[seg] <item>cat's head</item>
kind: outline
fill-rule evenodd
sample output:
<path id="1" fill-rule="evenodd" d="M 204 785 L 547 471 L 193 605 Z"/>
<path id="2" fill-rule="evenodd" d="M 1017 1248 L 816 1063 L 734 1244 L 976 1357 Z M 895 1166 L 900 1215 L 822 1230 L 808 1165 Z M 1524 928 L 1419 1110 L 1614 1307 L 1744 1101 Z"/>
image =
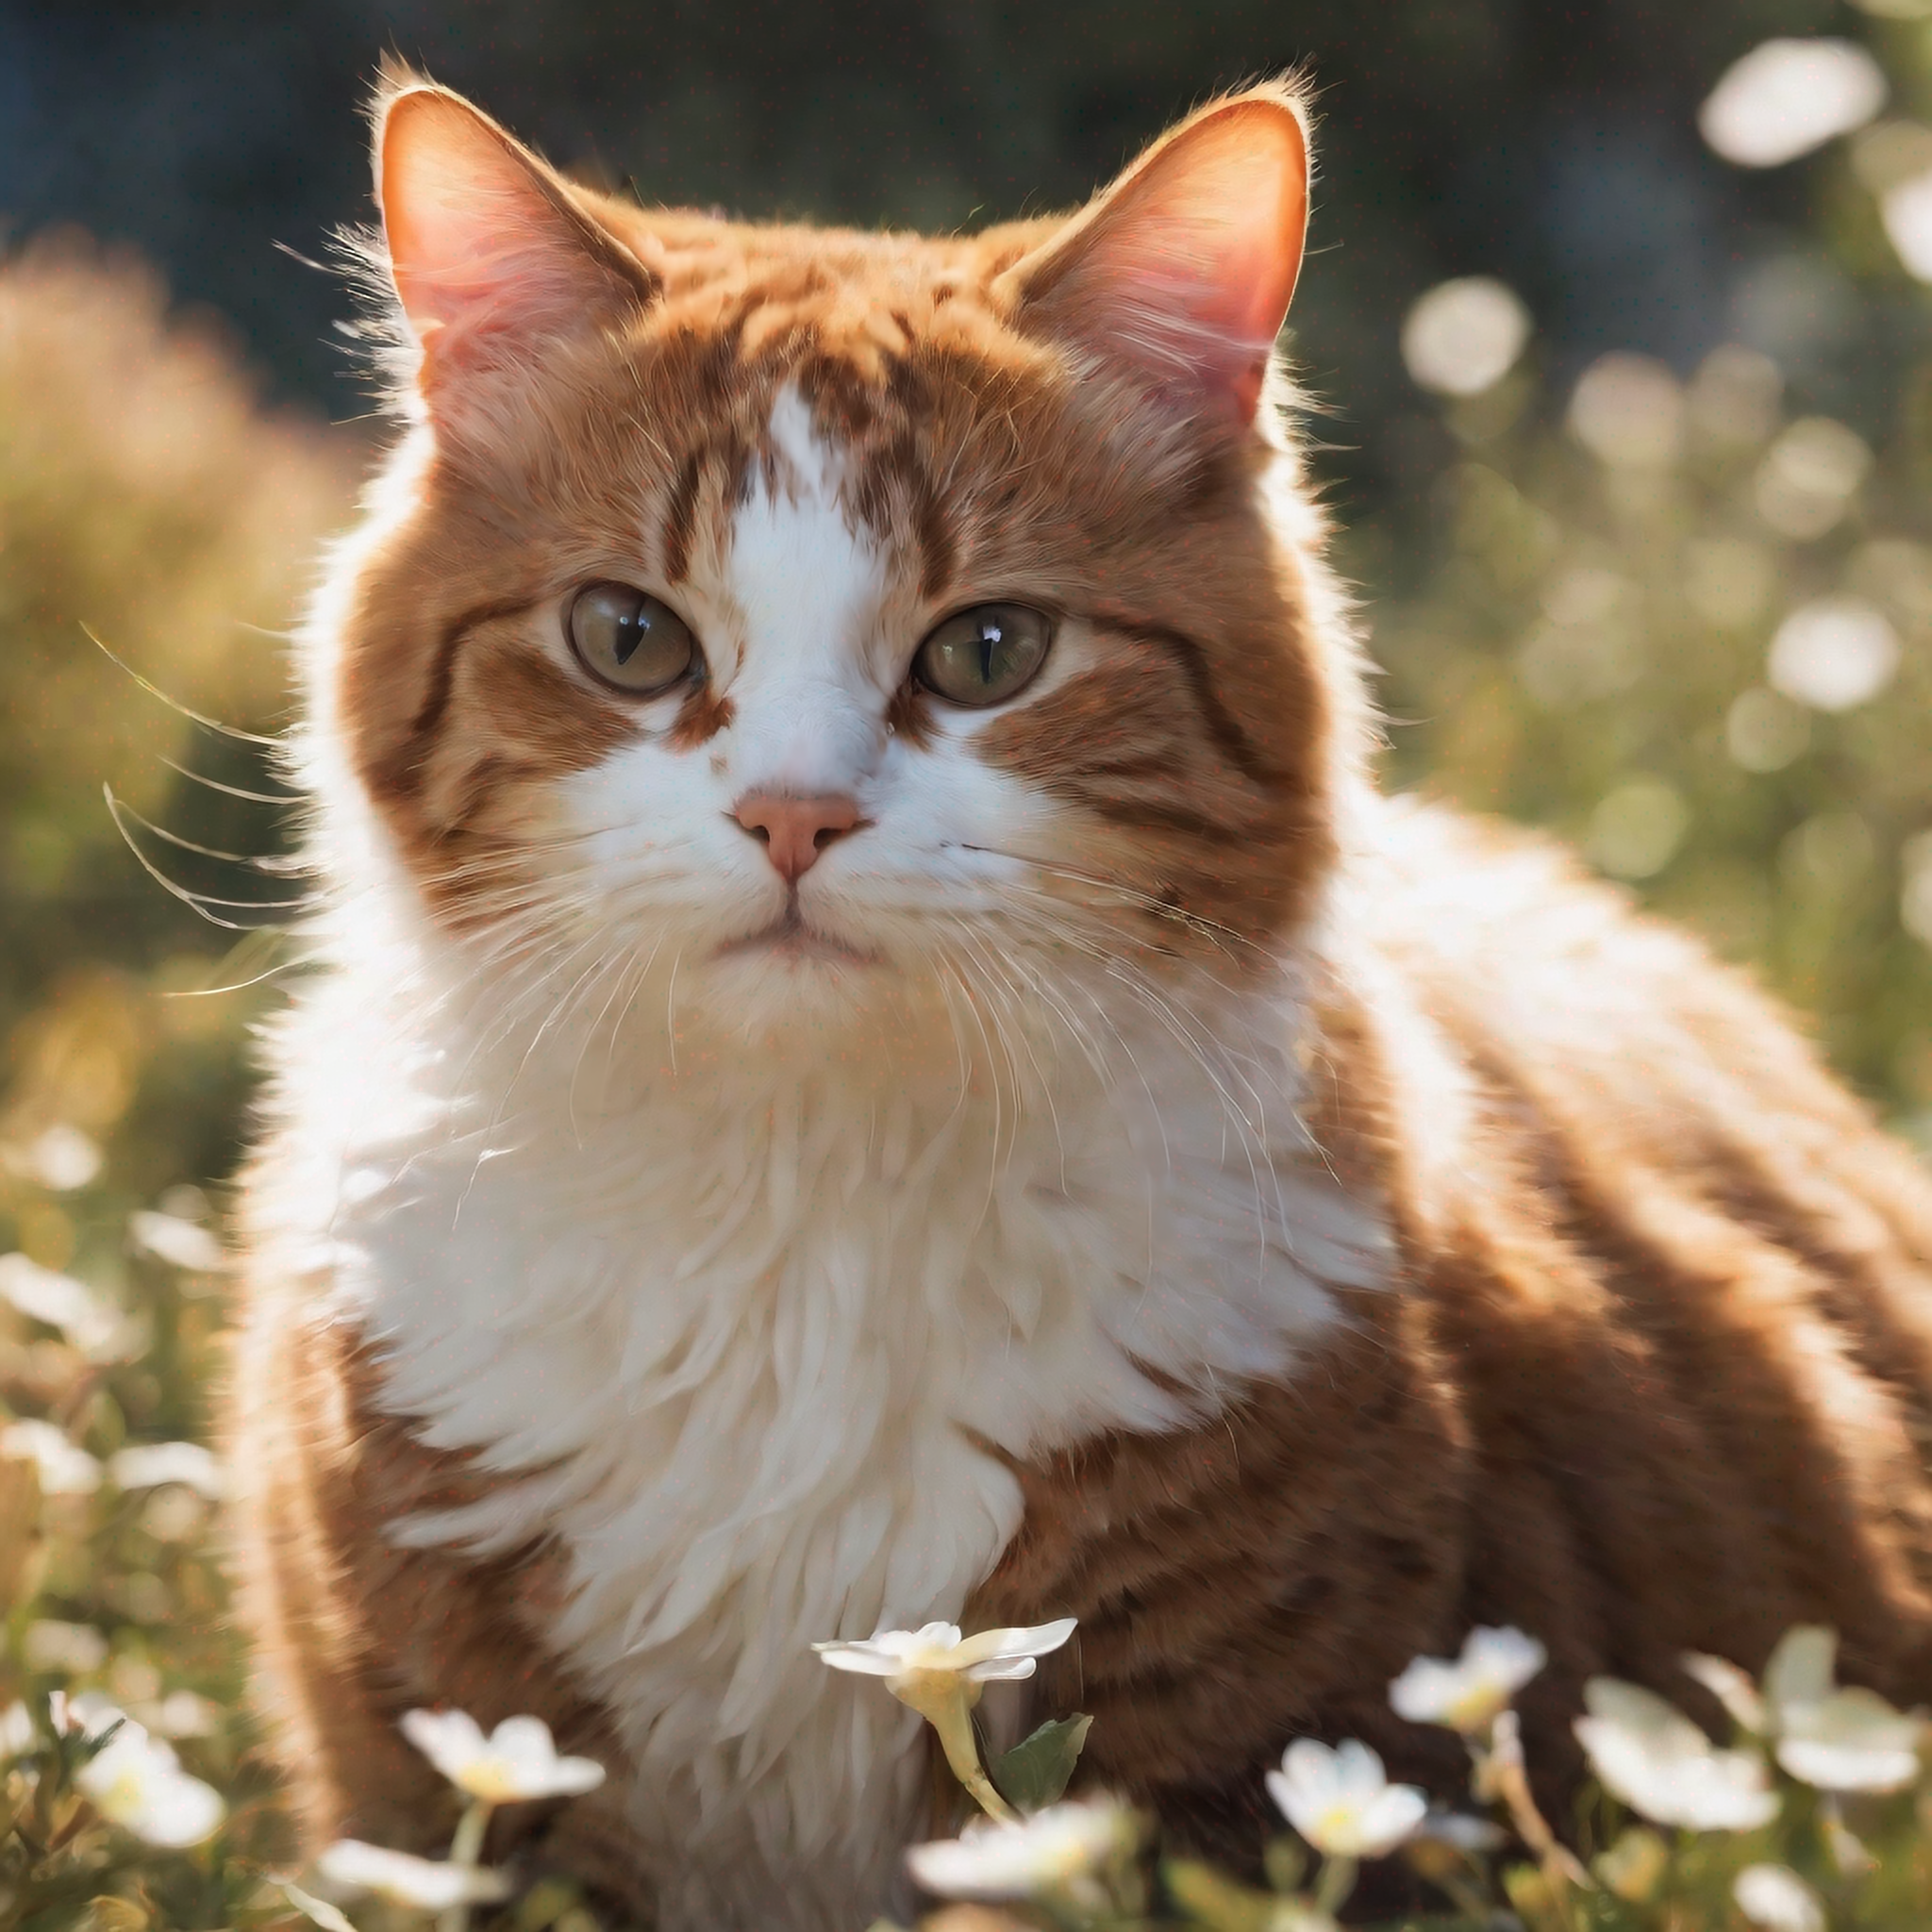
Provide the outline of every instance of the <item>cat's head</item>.
<path id="1" fill-rule="evenodd" d="M 1292 86 L 1260 87 L 1201 109 L 1077 214 L 941 240 L 748 225 L 608 199 L 568 183 L 458 95 L 399 75 L 377 103 L 376 168 L 408 436 L 365 538 L 347 551 L 317 707 L 434 920 L 453 934 L 679 962 L 680 1000 L 734 1011 L 858 1014 L 891 981 L 1001 975 L 1010 994 L 1063 972 L 1257 974 L 1309 910 L 1330 860 L 1341 664 L 1269 360 L 1299 269 L 1308 190 L 1304 109 Z"/>

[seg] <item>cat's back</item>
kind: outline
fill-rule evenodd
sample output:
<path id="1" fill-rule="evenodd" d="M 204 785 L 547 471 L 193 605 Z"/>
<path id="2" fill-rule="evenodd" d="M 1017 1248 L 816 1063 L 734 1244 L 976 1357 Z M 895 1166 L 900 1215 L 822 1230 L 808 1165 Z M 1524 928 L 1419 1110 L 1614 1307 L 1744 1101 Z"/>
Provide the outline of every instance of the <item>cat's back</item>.
<path id="1" fill-rule="evenodd" d="M 1716 961 L 1688 931 L 1637 912 L 1622 891 L 1591 879 L 1562 847 L 1515 828 L 1408 798 L 1374 799 L 1340 887 L 1362 1001 L 1394 1048 L 1424 1048 L 1403 1065 L 1407 1109 L 1427 1101 L 1433 1147 L 1454 1147 L 1464 1167 L 1508 1151 L 1525 1187 L 1585 1239 L 1594 1210 L 1624 1221 L 1646 1183 L 1699 1196 L 1743 1239 L 1761 1236 L 1819 1262 L 1860 1254 L 1913 1271 L 1932 1266 L 1932 1172 L 1876 1125 L 1867 1108 L 1829 1074 L 1800 1027 L 1740 972 Z M 1932 1338 L 1932 1278 L 1918 1314 Z M 1413 1143 L 1425 1124 L 1409 1119 Z"/>
<path id="2" fill-rule="evenodd" d="M 1682 1653 L 1714 1651 L 1756 1669 L 1790 1624 L 1825 1621 L 1843 1632 L 1849 1674 L 1908 1702 L 1932 1696 L 1932 1175 L 1823 1070 L 1812 1048 L 1765 996 L 1685 934 L 1641 916 L 1548 841 L 1412 800 L 1365 801 L 1337 884 L 1327 985 L 1306 1055 L 1310 1122 L 1342 1175 L 1386 1206 L 1400 1257 L 1389 1288 L 1353 1298 L 1334 1343 L 1288 1386 L 1254 1391 L 1193 1437 L 1112 1441 L 1030 1474 L 1028 1526 L 987 1594 L 988 1611 L 1018 1617 L 1051 1600 L 1083 1616 L 1079 1685 L 1059 1665 L 1047 1689 L 1108 1717 L 1092 1734 L 1102 1774 L 1150 1789 L 1169 1814 L 1252 1838 L 1252 1791 L 1227 1766 L 1294 1733 L 1362 1736 L 1417 1775 L 1454 1778 L 1452 1743 L 1394 1719 L 1385 1687 L 1412 1655 L 1452 1653 L 1474 1624 L 1516 1624 L 1544 1641 L 1553 1661 L 1525 1700 L 1532 1757 L 1556 1785 L 1576 1763 L 1569 1725 L 1587 1676 L 1608 1671 L 1695 1703 Z"/>

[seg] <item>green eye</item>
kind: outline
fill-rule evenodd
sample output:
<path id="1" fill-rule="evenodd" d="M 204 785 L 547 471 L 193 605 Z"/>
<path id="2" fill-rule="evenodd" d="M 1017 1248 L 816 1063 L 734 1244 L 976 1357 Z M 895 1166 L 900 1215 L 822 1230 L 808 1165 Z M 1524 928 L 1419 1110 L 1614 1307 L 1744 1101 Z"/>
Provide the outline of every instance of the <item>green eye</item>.
<path id="1" fill-rule="evenodd" d="M 921 644 L 912 663 L 917 679 L 938 696 L 959 706 L 980 708 L 995 705 L 1018 693 L 1035 675 L 1044 661 L 1053 634 L 1053 621 L 1041 611 L 1020 605 L 988 604 L 959 612 L 941 623 Z"/>
<path id="2" fill-rule="evenodd" d="M 567 625 L 570 642 L 579 660 L 600 680 L 632 695 L 658 694 L 688 675 L 700 659 L 695 637 L 684 621 L 663 602 L 624 583 L 605 581 L 591 584 L 579 591 L 571 605 Z"/>

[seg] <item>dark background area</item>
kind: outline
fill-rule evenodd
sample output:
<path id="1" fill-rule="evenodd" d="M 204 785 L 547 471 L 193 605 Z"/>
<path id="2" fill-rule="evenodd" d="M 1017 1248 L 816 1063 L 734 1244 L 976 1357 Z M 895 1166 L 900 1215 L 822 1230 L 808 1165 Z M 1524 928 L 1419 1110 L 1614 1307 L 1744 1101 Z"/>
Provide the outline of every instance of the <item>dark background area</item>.
<path id="1" fill-rule="evenodd" d="M 564 166 L 658 201 L 855 223 L 951 227 L 1077 201 L 1191 103 L 1242 77 L 1306 62 L 1322 90 L 1321 177 L 1311 263 L 1294 316 L 1297 350 L 1327 413 L 1328 469 L 1353 511 L 1380 510 L 1437 462 L 1434 424 L 1402 374 L 1395 338 L 1407 304 L 1443 276 L 1484 271 L 1513 283 L 1536 315 L 1550 373 L 1560 380 L 1607 347 L 1645 350 L 1686 371 L 1714 341 L 1739 339 L 1774 353 L 1799 396 L 1869 429 L 1920 337 L 1920 308 L 1856 301 L 1828 259 L 1800 243 L 1813 175 L 1740 175 L 1704 151 L 1693 127 L 1696 105 L 1729 60 L 1769 34 L 1871 30 L 1881 25 L 1828 0 L 1171 0 L 1039 6 L 1009 0 L 663 0 L 391 5 L 291 0 L 273 6 L 8 2 L 0 7 L 0 208 L 19 237 L 61 223 L 132 242 L 161 266 L 180 299 L 218 309 L 282 395 L 317 400 L 340 420 L 361 408 L 353 375 L 331 337 L 341 291 L 272 245 L 319 256 L 332 225 L 369 211 L 359 109 L 380 52 L 390 48 L 474 96 Z"/>

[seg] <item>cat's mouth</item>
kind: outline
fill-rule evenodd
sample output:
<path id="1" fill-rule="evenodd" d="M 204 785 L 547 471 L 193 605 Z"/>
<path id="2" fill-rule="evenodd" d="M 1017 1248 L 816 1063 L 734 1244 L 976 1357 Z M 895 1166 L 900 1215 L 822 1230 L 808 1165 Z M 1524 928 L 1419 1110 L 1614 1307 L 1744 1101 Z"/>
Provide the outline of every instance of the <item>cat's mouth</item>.
<path id="1" fill-rule="evenodd" d="M 794 902 L 781 918 L 766 926 L 723 944 L 713 957 L 720 958 L 760 955 L 789 961 L 816 961 L 854 966 L 874 966 L 879 964 L 879 956 L 806 923 Z"/>

